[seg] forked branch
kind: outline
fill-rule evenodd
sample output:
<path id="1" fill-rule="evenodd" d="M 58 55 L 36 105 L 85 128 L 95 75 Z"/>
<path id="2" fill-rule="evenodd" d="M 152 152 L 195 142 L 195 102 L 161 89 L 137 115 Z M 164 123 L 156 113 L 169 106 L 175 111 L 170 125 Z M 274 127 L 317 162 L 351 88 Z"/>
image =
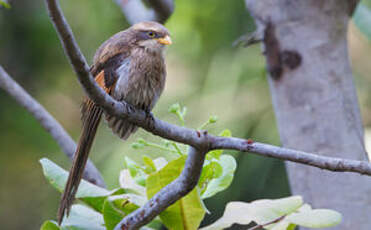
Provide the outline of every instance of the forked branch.
<path id="1" fill-rule="evenodd" d="M 116 101 L 107 94 L 96 84 L 91 75 L 87 64 L 76 43 L 72 32 L 61 11 L 57 0 L 46 0 L 48 8 L 49 14 L 58 33 L 62 44 L 79 80 L 89 97 L 105 110 L 108 114 L 126 119 L 136 125 L 154 134 L 167 139 L 186 144 L 191 146 L 191 151 L 188 157 L 184 170 L 189 170 L 188 174 L 187 171 L 183 171 L 181 176 L 154 196 L 144 207 L 124 218 L 115 229 L 136 229 L 151 221 L 155 216 L 193 189 L 197 182 L 193 183 L 192 178 L 198 180 L 200 172 L 199 164 L 203 162 L 205 154 L 209 151 L 215 149 L 232 149 L 295 162 L 333 171 L 355 172 L 357 173 L 371 175 L 371 164 L 367 162 L 320 156 L 316 154 L 288 149 L 238 138 L 229 138 L 213 136 L 204 131 L 199 131 L 177 126 L 155 118 L 149 119 L 145 112 L 134 108 L 125 102 L 120 102 Z M 194 177 L 184 178 L 184 175 L 191 175 Z"/>

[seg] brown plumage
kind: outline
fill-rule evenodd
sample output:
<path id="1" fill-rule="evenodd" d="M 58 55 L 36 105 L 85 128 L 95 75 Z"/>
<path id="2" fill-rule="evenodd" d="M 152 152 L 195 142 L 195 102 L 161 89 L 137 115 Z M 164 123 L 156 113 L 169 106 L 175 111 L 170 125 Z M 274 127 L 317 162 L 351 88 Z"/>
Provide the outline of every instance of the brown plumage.
<path id="1" fill-rule="evenodd" d="M 165 45 L 171 44 L 168 30 L 163 26 L 155 22 L 141 22 L 129 28 L 114 35 L 102 44 L 95 54 L 91 72 L 99 86 L 101 87 L 114 98 L 119 101 L 123 100 L 140 109 L 150 112 L 156 103 L 164 88 L 166 75 L 165 65 L 163 55 Z M 69 212 L 78 188 L 85 166 L 103 111 L 103 110 L 88 98 L 82 103 L 82 118 L 83 126 L 81 134 L 70 172 L 60 204 L 58 212 L 58 223 L 61 224 L 65 214 Z M 106 119 L 111 130 L 124 140 L 137 130 L 136 126 L 125 120 L 110 115 L 106 115 Z"/>

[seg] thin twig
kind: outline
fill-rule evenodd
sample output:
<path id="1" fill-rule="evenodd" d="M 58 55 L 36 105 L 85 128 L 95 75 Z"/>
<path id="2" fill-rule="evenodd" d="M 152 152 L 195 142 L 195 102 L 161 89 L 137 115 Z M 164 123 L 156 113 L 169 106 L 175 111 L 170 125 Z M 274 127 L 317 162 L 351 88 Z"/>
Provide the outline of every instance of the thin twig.
<path id="1" fill-rule="evenodd" d="M 0 65 L 0 87 L 16 100 L 23 107 L 34 116 L 34 117 L 41 125 L 53 138 L 58 144 L 61 148 L 64 153 L 72 160 L 75 152 L 76 146 L 75 142 L 73 140 L 58 122 L 50 115 L 48 111 L 26 92 L 18 83 L 14 81 L 4 69 Z M 101 187 L 106 187 L 103 179 L 99 172 L 92 162 L 89 160 L 86 167 L 84 174 L 84 178 L 89 181 Z"/>
<path id="2" fill-rule="evenodd" d="M 309 153 L 302 151 L 290 149 L 252 141 L 238 138 L 213 137 L 209 137 L 210 141 L 211 149 L 227 149 L 236 150 L 253 153 L 264 156 L 284 160 L 286 160 L 302 164 L 313 166 L 322 169 L 339 172 L 353 172 L 357 173 L 371 176 L 371 166 L 370 162 L 347 159 L 331 157 L 322 156 L 319 154 Z"/>
<path id="3" fill-rule="evenodd" d="M 253 227 L 248 229 L 249 230 L 255 230 L 262 229 L 262 228 L 272 224 L 277 223 L 282 220 L 287 216 L 284 215 L 282 216 L 281 216 L 269 222 L 263 224 L 257 225 Z"/>
<path id="4" fill-rule="evenodd" d="M 179 155 L 184 155 L 177 144 L 178 143 L 172 142 L 171 143 L 171 144 L 176 150 Z"/>
<path id="5" fill-rule="evenodd" d="M 168 148 L 159 144 L 153 143 L 146 143 L 147 148 L 148 147 L 151 147 L 159 149 L 165 151 L 169 151 L 173 153 L 178 153 L 178 151 L 170 148 Z"/>
<path id="6" fill-rule="evenodd" d="M 371 175 L 371 164 L 367 162 L 320 156 L 316 154 L 283 148 L 270 145 L 237 138 L 229 138 L 210 135 L 205 131 L 202 132 L 174 125 L 155 118 L 149 118 L 144 111 L 136 109 L 125 102 L 117 102 L 102 90 L 95 82 L 90 74 L 88 66 L 76 43 L 70 28 L 63 15 L 56 0 L 46 0 L 47 2 L 49 13 L 57 31 L 66 53 L 76 73 L 79 80 L 89 97 L 96 103 L 104 109 L 106 113 L 125 119 L 155 135 L 174 141 L 189 145 L 198 150 L 202 149 L 202 153 L 215 149 L 232 149 L 290 161 L 308 165 L 332 171 L 344 171 L 357 173 Z M 155 198 L 162 198 L 154 203 L 149 202 L 140 211 L 132 213 L 129 217 L 121 221 L 121 223 L 129 223 L 131 225 L 121 229 L 131 229 L 132 226 L 142 226 L 152 220 L 159 212 L 173 203 L 176 199 L 180 198 L 179 194 L 186 194 L 188 187 L 181 184 L 177 178 L 177 191 L 169 193 L 165 188 L 155 195 Z M 188 160 L 185 168 L 191 167 L 188 162 L 192 162 Z M 121 225 L 120 223 L 115 229 L 120 229 Z M 147 209 L 152 205 L 152 209 Z M 144 214 L 145 218 L 140 217 Z"/>
<path id="7" fill-rule="evenodd" d="M 233 42 L 232 46 L 236 47 L 241 45 L 241 46 L 245 47 L 262 42 L 262 37 L 263 37 L 259 32 L 258 30 L 251 33 L 242 35 Z"/>

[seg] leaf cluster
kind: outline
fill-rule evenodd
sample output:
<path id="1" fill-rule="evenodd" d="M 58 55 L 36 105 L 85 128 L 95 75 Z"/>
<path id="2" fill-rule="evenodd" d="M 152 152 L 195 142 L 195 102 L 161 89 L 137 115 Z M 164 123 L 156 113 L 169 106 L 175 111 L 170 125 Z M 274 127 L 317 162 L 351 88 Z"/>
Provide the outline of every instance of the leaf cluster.
<path id="1" fill-rule="evenodd" d="M 165 139 L 160 143 L 149 142 L 143 139 L 137 139 L 132 145 L 133 149 L 149 148 L 153 151 L 159 150 L 175 156 L 173 160 L 166 160 L 164 156 L 153 159 L 145 155 L 142 156 L 142 162 L 138 163 L 125 156 L 125 168 L 121 171 L 119 181 L 121 187 L 111 190 L 106 190 L 83 180 L 80 185 L 76 196 L 83 204 L 74 204 L 70 214 L 59 227 L 55 221 L 49 220 L 42 225 L 41 230 L 55 230 L 74 229 L 78 230 L 91 229 L 113 229 L 126 216 L 142 206 L 159 191 L 178 177 L 184 168 L 187 156 L 187 147 Z M 224 214 L 221 219 L 209 226 L 202 229 L 206 230 L 227 228 L 235 223 L 242 224 L 257 223 L 269 229 L 294 229 L 296 225 L 311 227 L 321 227 L 332 226 L 340 222 L 341 216 L 337 212 L 329 210 L 312 210 L 309 205 L 304 204 L 301 197 L 295 196 L 276 200 L 261 200 L 250 203 L 238 202 L 230 202 L 227 206 Z M 141 229 L 157 229 L 164 224 L 168 229 L 185 230 L 198 229 L 206 213 L 209 213 L 203 201 L 228 188 L 233 179 L 237 164 L 235 160 L 231 155 L 223 154 L 223 150 L 215 150 L 209 152 L 206 157 L 198 184 L 192 191 L 169 207 L 150 223 Z M 53 187 L 62 192 L 68 176 L 68 172 L 46 158 L 40 160 L 45 176 Z M 169 112 L 175 115 L 184 126 L 185 120 L 186 108 L 176 104 L 170 107 Z M 217 122 L 217 117 L 211 116 L 199 129 L 204 129 Z M 226 137 L 232 137 L 231 130 L 226 129 L 218 135 Z M 278 218 L 279 219 L 267 227 L 263 225 Z"/>

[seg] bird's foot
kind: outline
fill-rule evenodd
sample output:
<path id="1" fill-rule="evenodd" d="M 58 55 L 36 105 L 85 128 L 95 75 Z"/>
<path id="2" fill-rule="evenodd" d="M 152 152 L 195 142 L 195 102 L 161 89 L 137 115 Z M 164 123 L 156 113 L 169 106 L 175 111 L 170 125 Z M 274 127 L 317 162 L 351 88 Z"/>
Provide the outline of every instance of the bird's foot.
<path id="1" fill-rule="evenodd" d="M 124 104 L 127 110 L 128 114 L 132 114 L 135 110 L 135 107 L 129 103 L 126 103 Z"/>
<path id="2" fill-rule="evenodd" d="M 155 121 L 153 113 L 148 109 L 143 110 L 145 111 L 146 117 L 147 122 L 148 122 L 153 125 Z"/>

